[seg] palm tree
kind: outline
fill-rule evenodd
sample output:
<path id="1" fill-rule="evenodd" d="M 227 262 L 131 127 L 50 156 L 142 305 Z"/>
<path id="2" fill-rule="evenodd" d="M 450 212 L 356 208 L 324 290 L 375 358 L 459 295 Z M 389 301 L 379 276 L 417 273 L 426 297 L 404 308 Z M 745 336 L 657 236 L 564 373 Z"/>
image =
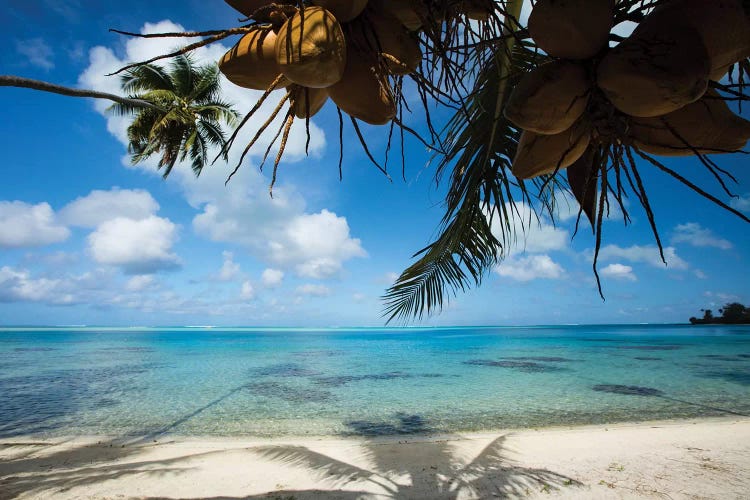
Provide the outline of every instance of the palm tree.
<path id="1" fill-rule="evenodd" d="M 110 111 L 123 115 L 136 115 L 127 130 L 129 142 L 128 149 L 132 156 L 132 162 L 136 164 L 155 154 L 161 155 L 158 166 L 165 169 L 163 176 L 167 177 L 177 162 L 190 158 L 192 169 L 197 177 L 209 161 L 209 151 L 212 147 L 225 151 L 226 140 L 222 124 L 232 126 L 236 124 L 237 114 L 230 105 L 220 99 L 220 83 L 218 66 L 213 64 L 197 67 L 189 55 L 180 55 L 173 60 L 167 70 L 155 64 L 146 64 L 128 70 L 121 78 L 122 89 L 132 98 L 150 103 L 155 106 L 146 108 L 118 102 L 112 105 Z"/>

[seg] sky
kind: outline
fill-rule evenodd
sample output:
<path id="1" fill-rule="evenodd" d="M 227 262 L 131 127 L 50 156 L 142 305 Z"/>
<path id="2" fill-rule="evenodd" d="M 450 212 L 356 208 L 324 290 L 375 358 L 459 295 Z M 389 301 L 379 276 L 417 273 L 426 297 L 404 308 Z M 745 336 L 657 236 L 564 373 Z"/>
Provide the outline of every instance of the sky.
<path id="1" fill-rule="evenodd" d="M 154 160 L 131 166 L 126 147 L 127 119 L 107 114 L 108 102 L 59 96 L 23 89 L 0 88 L 0 140 L 4 157 L 0 187 L 0 325 L 236 325 L 259 326 L 383 326 L 381 295 L 437 232 L 445 186 L 435 184 L 431 154 L 416 140 L 406 139 L 406 168 L 390 160 L 391 182 L 368 162 L 351 129 L 345 129 L 343 179 L 339 180 L 338 117 L 331 102 L 311 121 L 311 142 L 306 156 L 304 122 L 294 125 L 272 199 L 269 195 L 270 169 L 259 170 L 260 161 L 272 134 L 262 138 L 231 182 L 224 184 L 241 152 L 233 148 L 229 163 L 217 162 L 196 178 L 187 165 L 180 166 L 164 181 Z M 747 223 L 693 194 L 663 174 L 644 164 L 641 170 L 659 225 L 668 265 L 661 262 L 645 213 L 631 200 L 629 226 L 615 212 L 606 220 L 599 267 L 606 300 L 600 299 L 591 269 L 594 241 L 586 222 L 573 238 L 576 209 L 563 209 L 554 224 L 547 218 L 532 226 L 501 265 L 487 274 L 480 288 L 455 295 L 441 313 L 411 323 L 417 325 L 511 325 L 534 324 L 683 322 L 704 308 L 717 309 L 729 301 L 750 302 L 750 234 Z M 88 0 L 3 0 L 0 21 L 6 44 L 0 55 L 0 74 L 12 74 L 77 87 L 119 93 L 119 81 L 105 75 L 128 62 L 142 60 L 176 46 L 175 40 L 134 39 L 108 32 L 110 28 L 143 32 L 217 29 L 237 25 L 238 14 L 223 2 L 134 0 L 121 4 Z M 715 159 L 738 178 L 730 187 L 739 197 L 730 199 L 693 159 L 670 159 L 665 162 L 739 210 L 750 214 L 750 175 L 744 155 L 721 155 Z M 223 82 L 224 95 L 243 114 L 255 103 L 259 93 Z M 382 158 L 388 127 L 364 126 L 363 131 L 372 149 Z M 198 62 L 216 61 L 235 41 L 224 40 L 194 54 Z M 417 113 L 407 119 L 415 129 L 424 125 L 424 118 Z M 268 113 L 281 96 L 274 93 L 260 113 Z M 444 122 L 450 114 L 436 109 L 434 119 Z M 254 131 L 246 130 L 239 138 L 247 141 Z"/>

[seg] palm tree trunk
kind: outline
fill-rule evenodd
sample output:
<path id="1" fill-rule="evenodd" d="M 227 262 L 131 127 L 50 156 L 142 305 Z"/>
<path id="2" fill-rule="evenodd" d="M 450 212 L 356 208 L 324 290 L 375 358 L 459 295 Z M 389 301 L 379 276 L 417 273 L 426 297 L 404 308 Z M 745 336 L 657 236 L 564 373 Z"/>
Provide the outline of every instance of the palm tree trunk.
<path id="1" fill-rule="evenodd" d="M 26 88 L 68 96 L 89 98 L 104 99 L 135 107 L 144 108 L 149 108 L 162 111 L 162 109 L 151 103 L 138 99 L 133 99 L 112 94 L 90 90 L 78 89 L 66 87 L 42 81 L 10 75 L 0 75 L 0 86 Z"/>

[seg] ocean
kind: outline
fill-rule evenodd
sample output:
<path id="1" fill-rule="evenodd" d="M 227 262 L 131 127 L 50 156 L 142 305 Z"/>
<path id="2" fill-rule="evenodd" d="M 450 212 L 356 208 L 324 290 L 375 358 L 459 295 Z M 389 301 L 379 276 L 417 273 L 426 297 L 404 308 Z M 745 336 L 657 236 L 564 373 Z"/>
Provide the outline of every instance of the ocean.
<path id="1" fill-rule="evenodd" d="M 364 436 L 455 433 L 502 429 L 719 416 L 750 415 L 750 326 L 614 325 L 604 326 L 307 329 L 217 328 L 0 328 L 0 438 L 23 436 L 89 436 L 161 438 L 165 436 Z"/>

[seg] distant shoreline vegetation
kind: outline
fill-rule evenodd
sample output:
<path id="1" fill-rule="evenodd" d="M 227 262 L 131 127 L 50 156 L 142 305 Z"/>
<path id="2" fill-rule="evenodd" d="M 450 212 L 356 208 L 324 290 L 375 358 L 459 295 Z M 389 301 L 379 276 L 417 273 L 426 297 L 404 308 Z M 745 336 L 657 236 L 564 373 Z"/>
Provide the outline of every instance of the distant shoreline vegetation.
<path id="1" fill-rule="evenodd" d="M 702 310 L 704 314 L 703 318 L 691 317 L 689 320 L 691 324 L 750 324 L 750 308 L 736 302 L 726 304 L 723 308 L 719 309 L 720 316 L 714 316 L 712 310 L 708 309 Z"/>

